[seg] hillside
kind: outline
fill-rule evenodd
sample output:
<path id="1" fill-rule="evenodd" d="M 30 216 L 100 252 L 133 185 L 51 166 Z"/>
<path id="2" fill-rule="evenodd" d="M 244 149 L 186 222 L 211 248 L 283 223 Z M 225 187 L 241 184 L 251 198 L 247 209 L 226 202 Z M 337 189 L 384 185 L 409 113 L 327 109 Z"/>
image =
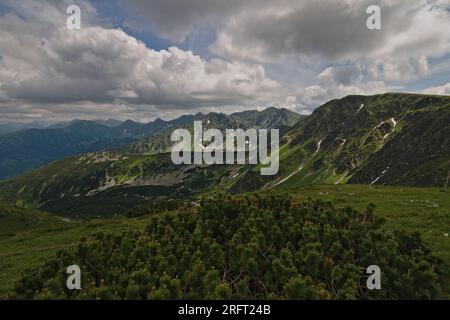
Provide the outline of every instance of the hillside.
<path id="1" fill-rule="evenodd" d="M 203 199 L 198 207 L 152 215 L 143 231 L 116 233 L 99 232 L 90 237 L 84 237 L 68 248 L 59 252 L 40 266 L 27 271 L 5 297 L 15 299 L 264 299 L 437 299 L 442 293 L 442 262 L 432 256 L 417 234 L 401 232 L 390 234 L 381 228 L 382 223 L 374 214 L 372 205 L 361 213 L 350 208 L 338 208 L 331 203 L 318 200 L 294 201 L 286 196 L 260 195 L 237 197 L 218 194 Z M 83 270 L 83 290 L 67 291 L 64 275 L 66 265 L 75 263 Z M 381 290 L 368 291 L 365 284 L 365 268 L 376 263 L 383 271 L 383 285 Z"/>
<path id="2" fill-rule="evenodd" d="M 61 159 L 76 154 L 105 149 L 115 148 L 121 145 L 131 142 L 129 137 L 112 132 L 111 128 L 88 121 L 79 121 L 67 127 L 51 129 L 30 129 L 6 135 L 0 137 L 0 179 L 10 178 L 24 172 L 41 166 L 56 160 Z"/>
<path id="3" fill-rule="evenodd" d="M 58 213 L 68 216 L 100 216 L 126 213 L 129 209 L 154 199 L 182 198 L 187 199 L 217 184 L 221 181 L 231 179 L 240 167 L 223 165 L 219 166 L 175 166 L 170 159 L 170 154 L 163 154 L 148 156 L 131 156 L 113 152 L 98 152 L 75 157 L 56 162 L 41 169 L 33 171 L 9 181 L 0 182 L 0 198 L 7 203 L 29 208 L 38 208 L 49 212 Z"/>
<path id="4" fill-rule="evenodd" d="M 216 189 L 226 190 L 236 193 L 281 187 L 292 187 L 316 184 L 333 184 L 356 183 L 370 185 L 384 184 L 418 186 L 448 186 L 449 164 L 450 97 L 430 96 L 406 94 L 386 94 L 374 96 L 351 96 L 338 100 L 334 100 L 317 109 L 312 115 L 300 121 L 289 130 L 284 116 L 271 125 L 284 126 L 280 150 L 280 170 L 278 175 L 262 177 L 259 173 L 260 165 L 175 166 L 169 158 L 170 134 L 175 126 L 166 129 L 150 138 L 145 138 L 115 151 L 91 153 L 63 160 L 0 184 L 0 200 L 16 205 L 29 207 L 66 215 L 101 215 L 122 214 L 136 206 L 158 199 L 185 199 L 189 201 L 201 194 Z M 273 110 L 268 108 L 250 119 L 258 119 L 265 114 L 270 114 L 265 121 L 248 120 L 248 112 L 228 116 L 221 114 L 198 115 L 205 127 L 232 128 L 247 128 L 269 123 Z M 178 125 L 179 128 L 192 128 L 192 123 Z"/>
<path id="5" fill-rule="evenodd" d="M 0 136 L 0 179 L 10 178 L 54 161 L 75 155 L 90 152 L 114 149 L 129 143 L 136 139 L 156 134 L 175 124 L 183 124 L 192 122 L 195 116 L 186 116 L 170 121 L 156 120 L 146 124 L 137 123 L 130 120 L 114 126 L 108 125 L 111 121 L 102 124 L 97 121 L 74 120 L 68 123 L 61 123 L 45 129 L 31 129 Z"/>
<path id="6" fill-rule="evenodd" d="M 448 226 L 450 198 L 447 189 L 392 187 L 386 187 L 382 186 L 372 187 L 357 185 L 344 185 L 338 186 L 330 185 L 284 189 L 277 188 L 275 193 L 286 199 L 288 195 L 297 201 L 302 201 L 309 198 L 334 202 L 338 208 L 352 207 L 362 213 L 370 203 L 376 203 L 375 215 L 386 220 L 383 228 L 390 233 L 399 230 L 406 232 L 420 232 L 424 242 L 432 251 L 434 255 L 443 260 L 446 264 L 443 275 L 443 286 L 448 296 L 450 288 L 450 267 L 450 243 L 447 238 L 450 231 Z M 143 232 L 154 215 L 152 204 L 145 209 L 141 210 L 141 216 L 136 218 L 114 217 L 106 219 L 94 219 L 86 221 L 80 224 L 72 223 L 63 228 L 48 228 L 44 225 L 30 231 L 19 232 L 12 235 L 5 236 L 0 232 L 0 280 L 0 297 L 12 289 L 25 270 L 30 269 L 37 270 L 44 263 L 54 258 L 59 250 L 66 249 L 80 239 L 89 238 L 100 232 L 107 234 L 121 234 L 128 231 Z"/>
<path id="7" fill-rule="evenodd" d="M 227 129 L 248 129 L 252 128 L 259 129 L 279 129 L 282 134 L 288 131 L 296 124 L 304 120 L 307 116 L 298 114 L 286 109 L 279 109 L 271 107 L 262 111 L 255 111 L 255 110 L 240 112 L 227 115 L 220 113 L 209 113 L 195 120 L 201 120 L 203 125 L 204 130 L 212 128 L 220 130 L 223 132 Z M 184 125 L 172 126 L 168 128 L 160 134 L 152 136 L 148 138 L 140 140 L 125 147 L 124 151 L 134 154 L 146 155 L 170 152 L 170 148 L 173 144 L 170 138 L 172 131 L 176 128 L 183 128 L 193 132 L 193 121 Z"/>
<path id="8" fill-rule="evenodd" d="M 140 140 L 118 150 L 89 153 L 61 160 L 8 181 L 0 182 L 0 199 L 8 203 L 20 206 L 39 209 L 68 216 L 97 216 L 122 214 L 135 207 L 156 199 L 184 198 L 188 200 L 208 190 L 215 188 L 229 188 L 249 167 L 240 165 L 221 165 L 211 166 L 203 165 L 177 166 L 172 163 L 169 153 L 159 153 L 169 151 L 170 141 L 170 134 L 174 128 L 192 128 L 193 117 L 182 117 L 168 129 L 150 138 Z M 205 115 L 197 114 L 195 118 L 199 117 L 206 127 L 223 128 L 256 128 L 260 125 L 280 126 L 285 132 L 289 129 L 288 125 L 304 118 L 285 109 L 270 108 L 261 112 L 253 111 L 253 117 L 247 112 L 234 114 L 229 116 L 216 113 Z M 190 124 L 184 125 L 187 120 Z"/>
<path id="9" fill-rule="evenodd" d="M 237 127 L 243 126 L 248 127 L 259 127 L 263 126 L 280 127 L 287 127 L 296 123 L 302 116 L 293 112 L 283 109 L 270 108 L 261 112 L 255 111 L 248 111 L 231 115 L 218 114 L 204 115 L 200 113 L 193 115 L 185 115 L 173 120 L 167 121 L 160 119 L 144 124 L 139 123 L 129 120 L 118 125 L 113 121 L 102 122 L 97 120 L 91 121 L 76 120 L 66 123 L 60 123 L 45 129 L 33 129 L 25 130 L 0 136 L 0 180 L 14 177 L 20 174 L 58 160 L 84 153 L 99 151 L 113 150 L 139 140 L 136 144 L 126 148 L 141 153 L 158 153 L 166 147 L 171 140 L 162 133 L 175 128 L 180 128 L 188 126 L 196 120 L 200 120 L 209 117 L 215 117 L 228 126 Z M 144 138 L 160 134 L 162 135 L 155 140 L 148 140 Z M 158 152 L 152 152 L 155 148 Z"/>
<path id="10" fill-rule="evenodd" d="M 0 237 L 7 236 L 5 235 L 11 236 L 21 232 L 47 228 L 47 229 L 64 227 L 70 225 L 69 219 L 59 217 L 42 212 L 31 210 L 0 204 Z"/>
<path id="11" fill-rule="evenodd" d="M 269 188 L 279 184 L 294 186 L 325 183 L 333 184 L 352 183 L 377 185 L 381 184 L 419 186 L 447 186 L 450 175 L 450 96 L 433 96 L 389 93 L 375 96 L 351 96 L 338 100 L 333 100 L 318 109 L 309 117 L 284 136 L 284 144 L 281 150 L 281 174 L 277 180 L 258 186 Z"/>

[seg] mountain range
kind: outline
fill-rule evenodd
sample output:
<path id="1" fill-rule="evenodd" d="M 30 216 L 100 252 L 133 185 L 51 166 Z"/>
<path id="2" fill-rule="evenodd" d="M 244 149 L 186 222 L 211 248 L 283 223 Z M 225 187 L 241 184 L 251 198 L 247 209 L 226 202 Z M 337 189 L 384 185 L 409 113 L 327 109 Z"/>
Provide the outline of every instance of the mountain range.
<path id="1" fill-rule="evenodd" d="M 130 121 L 112 129 L 102 126 L 96 135 L 113 142 L 108 146 L 97 141 L 98 150 L 63 159 L 0 184 L 0 201 L 24 207 L 34 208 L 71 216 L 84 216 L 122 214 L 133 208 L 153 201 L 173 198 L 194 201 L 197 195 L 216 190 L 227 190 L 232 193 L 305 186 L 313 184 L 346 184 L 428 186 L 448 187 L 450 172 L 450 97 L 410 94 L 387 93 L 373 96 L 350 96 L 340 99 L 333 100 L 318 108 L 306 118 L 288 111 L 272 108 L 259 112 L 254 111 L 228 115 L 214 113 L 205 115 L 185 116 L 170 122 L 159 120 L 147 125 L 136 125 Z M 264 177 L 259 174 L 260 165 L 174 165 L 170 158 L 170 134 L 174 128 L 191 128 L 194 120 L 202 120 L 204 127 L 225 128 L 281 128 L 280 161 L 280 170 L 277 175 Z M 84 152 L 80 147 L 76 154 Z"/>
<path id="2" fill-rule="evenodd" d="M 7 179 L 57 160 L 83 153 L 99 151 L 112 150 L 144 138 L 160 133 L 169 128 L 185 126 L 205 116 L 200 113 L 195 115 L 189 115 L 168 121 L 157 119 L 149 123 L 143 124 L 128 120 L 120 124 L 114 120 L 100 121 L 75 120 L 68 122 L 62 122 L 43 129 L 29 129 L 7 134 L 0 136 L 0 179 Z M 280 125 L 278 126 L 293 125 L 301 116 L 285 109 L 270 108 L 262 112 L 250 112 L 236 113 L 229 117 L 238 123 L 246 123 L 250 126 Z M 229 116 L 219 115 L 224 118 Z M 250 115 L 254 115 L 254 119 Z"/>

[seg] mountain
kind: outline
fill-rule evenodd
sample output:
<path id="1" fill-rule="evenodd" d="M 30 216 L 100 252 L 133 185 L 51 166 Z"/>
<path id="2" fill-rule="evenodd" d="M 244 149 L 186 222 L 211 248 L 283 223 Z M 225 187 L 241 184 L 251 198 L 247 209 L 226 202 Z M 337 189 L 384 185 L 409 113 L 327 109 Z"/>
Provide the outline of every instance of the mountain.
<path id="1" fill-rule="evenodd" d="M 170 145 L 170 135 L 164 134 L 148 141 L 144 138 L 160 134 L 172 129 L 187 127 L 197 120 L 205 119 L 209 117 L 213 123 L 221 128 L 225 126 L 240 127 L 278 127 L 286 131 L 288 126 L 292 125 L 302 118 L 302 116 L 286 109 L 269 108 L 263 111 L 248 111 L 227 116 L 223 114 L 212 114 L 206 115 L 199 113 L 195 115 L 185 115 L 173 120 L 166 121 L 158 118 L 154 121 L 144 124 L 128 120 L 122 123 L 115 120 L 73 120 L 69 122 L 62 122 L 43 129 L 31 129 L 8 133 L 13 127 L 0 126 L 0 179 L 8 179 L 56 160 L 87 152 L 102 151 L 115 149 L 130 143 L 134 140 L 139 141 L 127 149 L 141 153 L 160 152 Z M 6 134 L 1 135 L 2 129 Z"/>
<path id="2" fill-rule="evenodd" d="M 20 131 L 22 130 L 31 129 L 40 129 L 44 128 L 48 126 L 48 124 L 44 122 L 33 122 L 25 123 L 7 122 L 3 122 L 5 123 L 0 123 L 0 135 L 2 135 Z"/>
<path id="3" fill-rule="evenodd" d="M 370 185 L 389 184 L 395 185 L 448 187 L 450 171 L 449 161 L 450 97 L 388 93 L 374 96 L 350 96 L 328 102 L 289 129 L 285 128 L 281 136 L 279 173 L 274 176 L 260 176 L 260 165 L 174 165 L 169 157 L 170 133 L 175 127 L 169 127 L 152 137 L 139 140 L 114 151 L 90 153 L 66 159 L 0 184 L 0 201 L 67 215 L 108 215 L 126 212 L 134 207 L 155 201 L 174 198 L 193 202 L 198 195 L 217 190 L 227 190 L 232 193 L 306 186 L 313 184 L 337 184 L 354 183 Z M 257 111 L 252 118 L 248 112 L 231 115 L 218 114 L 198 115 L 205 127 L 230 128 L 240 127 L 245 128 L 271 123 L 270 118 L 259 120 Z M 283 121 L 276 122 L 278 126 L 288 125 Z M 178 126 L 191 129 L 192 124 Z"/>
<path id="4" fill-rule="evenodd" d="M 46 128 L 51 129 L 66 128 L 78 122 L 88 121 L 102 125 L 108 127 L 117 127 L 119 126 L 124 122 L 113 119 L 101 120 L 102 119 L 96 120 L 82 120 L 76 119 L 74 120 L 56 123 Z"/>
<path id="5" fill-rule="evenodd" d="M 278 109 L 274 107 L 270 107 L 262 111 L 245 111 L 231 114 L 230 117 L 238 120 L 244 123 L 249 127 L 264 128 L 268 129 L 286 127 L 291 127 L 298 123 L 302 119 L 306 118 L 306 116 L 298 114 L 294 112 L 284 108 Z"/>
<path id="6" fill-rule="evenodd" d="M 197 116 L 184 116 L 174 120 L 166 121 L 159 119 L 146 124 L 137 123 L 130 120 L 124 122 L 117 126 L 106 126 L 95 121 L 81 120 L 75 120 L 65 123 L 61 123 L 42 129 L 29 129 L 7 134 L 0 136 L 0 179 L 8 179 L 56 160 L 83 153 L 114 149 L 129 143 L 137 139 L 153 135 L 173 126 L 192 122 Z"/>
<path id="7" fill-rule="evenodd" d="M 0 135 L 2 135 L 14 132 L 15 131 L 17 130 L 12 126 L 8 124 L 0 124 Z"/>
<path id="8" fill-rule="evenodd" d="M 432 97 L 418 102 L 416 111 L 405 113 L 399 120 L 403 126 L 399 132 L 394 136 L 359 169 L 350 180 L 350 183 L 362 183 L 373 182 L 373 184 L 405 185 L 422 186 L 449 186 L 450 172 L 450 99 L 447 99 L 447 105 L 440 104 Z M 422 103 L 428 103 L 436 106 L 429 108 L 421 108 Z"/>
<path id="9" fill-rule="evenodd" d="M 5 179 L 38 167 L 53 161 L 77 154 L 99 150 L 115 148 L 131 141 L 130 137 L 115 133 L 111 128 L 88 121 L 78 121 L 69 126 L 64 128 L 48 129 L 31 129 L 5 135 L 0 137 L 0 178 Z"/>
<path id="10" fill-rule="evenodd" d="M 10 236 L 20 232 L 33 230 L 43 228 L 49 229 L 50 228 L 60 228 L 69 225 L 67 218 L 62 218 L 46 213 L 33 210 L 20 208 L 18 207 L 5 205 L 0 203 L 0 237 L 7 235 Z"/>
<path id="11" fill-rule="evenodd" d="M 179 121 L 174 126 L 170 126 L 160 134 L 154 135 L 145 139 L 142 139 L 126 147 L 126 151 L 135 154 L 147 155 L 168 152 L 173 144 L 170 138 L 172 131 L 176 128 L 183 128 L 193 132 L 193 124 L 194 120 L 198 121 L 202 121 L 203 130 L 207 130 L 212 128 L 220 130 L 223 132 L 227 129 L 248 129 L 252 128 L 259 129 L 280 129 L 282 135 L 290 130 L 292 126 L 306 118 L 306 116 L 298 114 L 289 110 L 283 108 L 279 109 L 273 107 L 260 111 L 253 110 L 235 113 L 228 115 L 221 113 L 210 113 L 206 115 L 198 114 L 192 118 L 188 118 L 183 122 Z"/>
<path id="12" fill-rule="evenodd" d="M 103 120 L 99 119 L 97 120 L 92 120 L 95 122 L 102 125 L 109 127 L 116 127 L 121 125 L 122 123 L 122 121 L 117 120 L 113 119 L 109 119 Z"/>
<path id="13" fill-rule="evenodd" d="M 194 121 L 202 116 L 200 113 L 196 115 L 191 115 L 183 116 L 174 120 L 166 121 L 159 118 L 150 123 L 144 124 L 138 123 L 131 120 L 126 121 L 116 128 L 118 131 L 136 138 L 143 138 L 157 134 L 163 132 L 165 129 L 185 125 Z"/>
<path id="14" fill-rule="evenodd" d="M 349 96 L 343 99 L 331 101 L 318 109 L 304 121 L 300 123 L 284 137 L 286 146 L 281 156 L 282 167 L 281 174 L 283 179 L 276 182 L 288 185 L 304 185 L 314 183 L 342 183 L 379 184 L 421 186 L 448 186 L 450 172 L 450 96 L 429 96 L 425 95 L 388 93 L 369 97 L 361 96 Z"/>
<path id="15" fill-rule="evenodd" d="M 226 165 L 209 166 L 205 165 L 177 166 L 172 163 L 168 150 L 170 145 L 170 134 L 174 128 L 191 128 L 194 120 L 202 120 L 205 125 L 219 129 L 232 128 L 247 128 L 269 123 L 271 128 L 278 125 L 286 129 L 288 124 L 293 123 L 293 119 L 304 119 L 299 115 L 293 115 L 285 109 L 276 109 L 260 112 L 254 111 L 255 118 L 249 117 L 247 113 L 228 115 L 213 113 L 206 115 L 184 116 L 169 123 L 162 120 L 155 120 L 155 130 L 168 128 L 150 138 L 143 139 L 113 151 L 101 151 L 84 154 L 59 161 L 0 184 L 0 198 L 17 205 L 38 208 L 51 212 L 63 212 L 68 215 L 83 215 L 95 212 L 101 215 L 123 213 L 132 207 L 155 198 L 190 198 L 212 186 L 233 183 L 247 168 L 241 165 L 232 166 Z M 119 131 L 125 130 L 138 135 L 140 125 L 128 120 L 119 127 Z M 273 122 L 266 118 L 276 116 Z M 289 115 L 289 119 L 284 115 Z"/>

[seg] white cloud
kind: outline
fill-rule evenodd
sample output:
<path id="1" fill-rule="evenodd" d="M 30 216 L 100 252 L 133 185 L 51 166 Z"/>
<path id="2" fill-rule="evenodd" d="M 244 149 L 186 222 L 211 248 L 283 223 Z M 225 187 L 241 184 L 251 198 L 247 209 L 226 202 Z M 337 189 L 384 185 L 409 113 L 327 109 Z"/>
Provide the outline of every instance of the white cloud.
<path id="1" fill-rule="evenodd" d="M 113 105 L 127 105 L 136 110 L 142 111 L 143 106 L 163 113 L 175 109 L 198 109 L 212 107 L 250 107 L 268 104 L 276 104 L 280 101 L 284 101 L 287 91 L 278 83 L 267 76 L 264 68 L 260 65 L 214 59 L 207 61 L 191 52 L 172 47 L 167 50 L 156 51 L 146 47 L 145 44 L 130 36 L 121 30 L 86 25 L 79 31 L 68 30 L 63 22 L 61 27 L 52 20 L 47 23 L 41 23 L 42 14 L 25 20 L 13 13 L 0 17 L 0 97 L 3 101 L 0 112 L 11 114 L 11 105 L 22 106 L 22 110 L 31 111 L 26 106 L 31 102 L 36 105 L 35 112 L 45 113 L 43 109 L 56 110 L 44 105 L 59 105 L 68 112 L 79 110 L 86 115 L 86 108 L 73 108 L 67 111 L 67 104 L 88 105 L 94 110 L 102 112 L 98 106 Z"/>
<path id="2" fill-rule="evenodd" d="M 299 89 L 296 94 L 297 98 L 296 103 L 296 110 L 302 112 L 309 110 L 313 105 L 318 106 L 329 100 L 340 98 L 345 96 L 358 94 L 365 95 L 377 94 L 381 92 L 387 92 L 390 88 L 382 81 L 365 80 L 362 76 L 360 67 L 354 66 L 345 66 L 341 67 L 329 67 L 324 70 L 318 76 L 319 84 Z"/>
<path id="3" fill-rule="evenodd" d="M 110 28 L 104 18 L 98 16 L 95 8 L 86 0 L 75 1 L 82 9 L 82 31 L 70 31 L 65 28 L 66 8 L 74 0 L 22 0 L 1 0 L 9 9 L 9 13 L 0 16 L 0 112 L 3 117 L 21 116 L 34 118 L 37 114 L 60 117 L 93 116 L 97 114 L 119 117 L 134 115 L 138 117 L 169 116 L 198 111 L 235 111 L 241 108 L 256 108 L 269 105 L 278 105 L 306 112 L 329 100 L 351 94 L 372 94 L 407 86 L 409 82 L 439 71 L 433 62 L 446 63 L 450 48 L 450 14 L 448 0 L 376 0 L 382 10 L 382 30 L 371 31 L 366 28 L 366 7 L 374 1 L 364 0 L 228 0 L 125 0 L 145 19 L 133 21 L 125 20 L 124 25 L 129 27 L 134 23 L 142 33 L 148 26 L 153 33 L 177 43 L 183 41 L 203 27 L 218 33 L 212 44 L 206 42 L 203 49 L 208 46 L 216 58 L 210 60 L 175 46 L 159 51 L 153 50 L 123 31 Z M 448 85 L 426 89 L 446 93 Z M 281 70 L 281 76 L 273 70 Z M 292 79 L 297 75 L 298 83 Z"/>
<path id="4" fill-rule="evenodd" d="M 184 51 L 174 46 L 167 50 L 157 51 L 148 48 L 142 43 L 120 30 L 91 27 L 84 28 L 80 31 L 72 31 L 62 27 L 50 37 L 43 39 L 41 45 L 27 56 L 4 55 L 2 62 L 4 76 L 2 88 L 10 98 L 47 102 L 56 101 L 112 101 L 116 98 L 142 104 L 193 107 L 207 105 L 223 105 L 241 103 L 257 103 L 271 98 L 281 87 L 278 83 L 268 78 L 262 66 L 235 62 L 231 63 L 218 59 L 207 61 L 189 51 Z"/>
<path id="5" fill-rule="evenodd" d="M 243 60 L 268 63 L 294 56 L 300 61 L 319 64 L 326 63 L 346 62 L 365 65 L 375 80 L 398 81 L 410 80 L 428 74 L 428 59 L 441 56 L 450 51 L 450 14 L 444 1 L 420 0 L 378 0 L 382 14 L 382 30 L 368 30 L 366 26 L 367 15 L 365 11 L 370 1 L 351 0 L 341 1 L 318 0 L 314 1 L 294 1 L 265 2 L 254 8 L 242 11 L 229 19 L 225 28 L 219 32 L 218 38 L 211 48 L 214 53 L 232 60 Z"/>
<path id="6" fill-rule="evenodd" d="M 423 90 L 423 93 L 428 94 L 446 95 L 450 95 L 450 81 L 449 83 L 439 86 L 427 88 Z"/>
<path id="7" fill-rule="evenodd" d="M 268 0 L 194 0 L 125 0 L 134 8 L 136 13 L 145 17 L 148 24 L 154 32 L 160 36 L 177 42 L 181 42 L 186 39 L 191 32 L 196 28 L 207 27 L 219 27 L 227 21 L 231 17 L 245 8 L 251 9 L 260 4 L 268 2 Z M 137 28 L 142 29 L 141 24 Z"/>

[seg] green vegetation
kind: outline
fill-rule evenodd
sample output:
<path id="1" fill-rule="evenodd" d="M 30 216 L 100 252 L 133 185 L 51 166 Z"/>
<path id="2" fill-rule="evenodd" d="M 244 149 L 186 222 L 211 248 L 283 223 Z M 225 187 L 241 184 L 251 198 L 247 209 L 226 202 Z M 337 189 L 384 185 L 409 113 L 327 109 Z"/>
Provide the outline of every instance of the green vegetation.
<path id="1" fill-rule="evenodd" d="M 228 116 L 214 113 L 175 120 L 174 125 L 149 138 L 142 139 L 120 150 L 86 154 L 56 162 L 8 181 L 0 182 L 0 201 L 13 205 L 41 210 L 73 217 L 86 217 L 124 214 L 134 207 L 155 200 L 180 199 L 191 198 L 212 190 L 228 190 L 232 193 L 242 193 L 270 189 L 277 186 L 286 187 L 297 187 L 320 184 L 343 184 L 348 183 L 447 187 L 450 177 L 450 98 L 437 96 L 398 94 L 386 94 L 374 96 L 350 96 L 343 99 L 330 101 L 291 128 L 285 126 L 301 119 L 298 115 L 294 117 L 288 111 L 271 108 L 259 113 L 245 112 Z M 262 177 L 258 172 L 260 165 L 211 166 L 199 165 L 174 165 L 167 150 L 170 145 L 170 132 L 177 127 L 191 128 L 193 119 L 202 120 L 205 128 L 210 127 L 218 128 L 281 127 L 282 135 L 280 150 L 280 170 L 278 175 Z"/>
<path id="2" fill-rule="evenodd" d="M 27 272 L 8 295 L 9 298 L 60 299 L 68 298 L 91 299 L 255 299 L 388 299 L 435 299 L 440 292 L 439 276 L 440 264 L 423 245 L 418 235 L 402 233 L 387 235 L 380 227 L 380 220 L 374 217 L 372 205 L 361 213 L 349 208 L 338 209 L 331 203 L 318 200 L 296 202 L 285 196 L 259 195 L 236 197 L 220 194 L 202 200 L 200 206 L 189 211 L 184 210 L 153 215 L 144 231 L 135 231 L 118 234 L 99 232 L 92 237 L 85 237 L 69 248 L 61 251 L 39 268 Z M 83 291 L 68 291 L 65 285 L 65 267 L 72 264 L 78 264 L 83 271 Z M 365 289 L 365 269 L 372 264 L 380 265 L 384 284 L 381 290 L 373 291 Z"/>
<path id="3" fill-rule="evenodd" d="M 277 192 L 281 194 L 288 193 L 296 199 L 321 199 L 334 202 L 339 207 L 351 206 L 357 210 L 362 210 L 370 203 L 376 203 L 376 215 L 386 220 L 384 227 L 389 233 L 398 230 L 420 233 L 425 244 L 432 250 L 433 254 L 444 261 L 446 265 L 443 275 L 446 289 L 450 299 L 450 188 L 421 188 L 403 187 L 352 185 L 322 185 L 320 186 L 313 186 L 292 188 L 278 187 Z"/>
<path id="4" fill-rule="evenodd" d="M 0 233 L 0 298 L 6 293 L 21 276 L 24 270 L 37 267 L 55 255 L 59 250 L 63 249 L 82 237 L 88 237 L 93 234 L 102 231 L 116 233 L 122 232 L 128 230 L 138 230 L 143 229 L 148 222 L 148 217 L 135 218 L 131 219 L 122 217 L 115 217 L 106 219 L 95 219 L 88 221 L 73 221 L 64 225 L 56 225 L 52 224 L 40 225 L 40 228 L 35 228 L 14 232 L 15 226 L 10 224 L 7 230 Z"/>
<path id="5" fill-rule="evenodd" d="M 29 129 L 2 135 L 2 129 L 0 125 L 0 179 L 12 178 L 18 175 L 58 160 L 84 153 L 115 149 L 119 148 L 125 153 L 142 154 L 167 152 L 167 148 L 171 145 L 170 134 L 174 128 L 187 127 L 197 120 L 207 121 L 218 128 L 226 127 L 231 128 L 237 127 L 248 128 L 252 127 L 269 128 L 288 128 L 292 126 L 304 117 L 294 112 L 284 109 L 269 108 L 262 111 L 247 111 L 230 115 L 212 113 L 207 115 L 201 114 L 182 116 L 174 120 L 166 121 L 160 119 L 144 124 L 134 122 L 130 120 L 124 122 L 119 125 L 115 123 L 111 126 L 109 122 L 78 120 L 59 124 L 43 129 Z"/>
<path id="6" fill-rule="evenodd" d="M 29 210 L 16 207 L 7 206 L 0 204 L 0 236 L 10 236 L 15 234 L 21 232 L 45 228 L 56 228 L 70 225 L 69 220 L 65 218 L 53 216 L 49 214 L 37 211 Z"/>
<path id="7" fill-rule="evenodd" d="M 445 96 L 431 96 L 425 95 L 388 93 L 374 96 L 349 96 L 342 99 L 333 100 L 318 108 L 306 119 L 298 124 L 283 137 L 287 147 L 281 149 L 281 168 L 286 167 L 291 170 L 281 171 L 285 178 L 293 169 L 285 164 L 296 163 L 295 169 L 302 165 L 302 169 L 285 182 L 286 186 L 307 186 L 311 184 L 338 183 L 346 183 L 369 184 L 375 181 L 377 184 L 419 186 L 448 186 L 450 174 L 450 98 Z M 291 150 L 302 150 L 302 156 L 299 151 L 293 154 Z"/>
<path id="8" fill-rule="evenodd" d="M 322 185 L 293 188 L 278 188 L 277 193 L 287 193 L 296 199 L 306 199 L 310 197 L 314 199 L 320 199 L 333 202 L 340 207 L 350 206 L 358 210 L 363 210 L 370 203 L 376 204 L 376 214 L 386 220 L 385 227 L 389 230 L 402 230 L 410 232 L 420 232 L 424 240 L 437 256 L 450 263 L 450 188 L 423 188 L 401 187 L 353 185 Z"/>
<path id="9" fill-rule="evenodd" d="M 286 111 L 271 108 L 263 112 L 247 112 L 231 115 L 215 114 L 188 116 L 169 122 L 157 120 L 149 126 L 126 121 L 119 129 L 101 129 L 107 136 L 113 130 L 121 137 L 124 131 L 142 139 L 144 132 L 158 133 L 117 150 L 88 153 L 58 161 L 0 184 L 0 228 L 0 294 L 10 292 L 14 282 L 25 276 L 15 287 L 14 297 L 52 298 L 70 295 L 61 286 L 65 262 L 71 259 L 85 266 L 94 263 L 101 274 L 90 271 L 87 280 L 96 282 L 77 297 L 136 298 L 200 298 L 400 298 L 450 298 L 450 191 L 448 187 L 450 176 L 450 99 L 446 97 L 402 94 L 385 94 L 370 97 L 353 96 L 331 101 L 292 127 L 300 118 Z M 170 145 L 170 131 L 179 127 L 190 128 L 194 119 L 203 121 L 204 127 L 227 128 L 269 127 L 281 129 L 280 170 L 277 176 L 263 176 L 259 174 L 260 165 L 174 165 L 166 152 Z M 371 296 L 362 289 L 355 290 L 356 268 L 363 268 L 361 246 L 367 246 L 375 258 L 391 257 L 389 275 L 399 277 L 395 287 Z M 333 266 L 351 280 L 334 288 L 330 283 L 330 274 L 321 266 L 317 272 L 304 265 L 308 250 L 314 253 L 313 261 L 325 261 L 329 256 L 329 248 L 324 243 L 329 227 L 335 228 L 337 240 L 347 251 L 359 254 L 333 259 Z M 315 217 L 311 228 L 316 228 L 310 240 L 293 242 L 291 237 L 304 237 L 309 229 L 310 215 Z M 373 219 L 364 220 L 359 231 L 354 230 L 364 215 L 372 217 L 372 202 L 376 205 Z M 281 240 L 272 238 L 278 231 L 269 229 L 269 222 L 282 231 Z M 245 194 L 255 192 L 247 197 L 224 197 L 226 193 Z M 375 235 L 374 248 L 365 242 L 365 237 Z M 158 261 L 147 253 L 157 249 Z M 180 265 L 185 251 L 191 258 Z M 214 285 L 207 286 L 201 279 L 209 279 Z M 153 266 L 145 274 L 143 264 Z M 221 199 L 214 198 L 217 192 L 224 192 Z M 40 210 L 63 216 L 59 217 L 34 210 Z M 89 123 L 82 122 L 75 125 L 91 127 Z M 350 234 L 356 245 L 347 243 Z M 198 207 L 202 197 L 208 200 Z M 197 271 L 204 278 L 194 278 Z M 399 274 L 408 267 L 405 277 Z M 281 279 L 283 271 L 290 275 Z M 401 249 L 406 242 L 409 250 Z M 119 269 L 111 271 L 105 265 Z M 377 219 L 385 219 L 383 226 Z"/>

